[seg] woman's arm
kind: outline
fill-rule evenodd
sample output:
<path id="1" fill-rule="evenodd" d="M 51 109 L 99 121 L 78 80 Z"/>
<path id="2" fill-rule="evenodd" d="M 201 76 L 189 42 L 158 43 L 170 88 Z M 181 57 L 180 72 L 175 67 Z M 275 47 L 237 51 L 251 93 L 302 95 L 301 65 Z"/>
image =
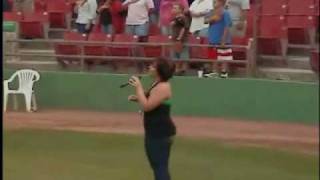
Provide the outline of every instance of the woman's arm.
<path id="1" fill-rule="evenodd" d="M 130 85 L 134 86 L 136 89 L 136 94 L 138 101 L 138 102 L 144 111 L 147 112 L 152 110 L 158 106 L 165 100 L 170 97 L 170 91 L 168 86 L 164 84 L 160 84 L 152 90 L 149 97 L 148 98 L 146 97 L 142 86 L 140 80 L 136 77 L 132 77 L 129 81 Z"/>

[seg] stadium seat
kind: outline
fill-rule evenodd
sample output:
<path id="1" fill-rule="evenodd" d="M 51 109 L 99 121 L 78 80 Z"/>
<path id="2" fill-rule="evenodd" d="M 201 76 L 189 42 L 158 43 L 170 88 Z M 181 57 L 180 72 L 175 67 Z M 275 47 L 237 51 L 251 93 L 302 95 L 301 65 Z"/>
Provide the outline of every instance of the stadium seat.
<path id="1" fill-rule="evenodd" d="M 264 15 L 285 15 L 287 11 L 287 1 L 289 0 L 262 0 L 261 5 L 261 14 Z"/>
<path id="2" fill-rule="evenodd" d="M 6 21 L 13 21 L 17 22 L 21 21 L 23 17 L 21 12 L 3 12 L 3 20 Z"/>
<path id="3" fill-rule="evenodd" d="M 154 24 L 150 24 L 149 31 L 149 36 L 161 35 L 159 34 L 161 34 L 160 27 L 159 29 L 158 25 Z"/>
<path id="4" fill-rule="evenodd" d="M 259 29 L 258 33 L 258 37 L 263 38 L 285 38 L 287 34 L 286 32 L 285 21 L 285 16 L 279 16 L 277 15 L 273 16 L 266 15 L 264 16 L 260 16 L 259 23 L 258 22 L 259 26 L 258 29 Z"/>
<path id="5" fill-rule="evenodd" d="M 111 48 L 111 52 L 112 56 L 131 56 L 135 55 L 135 49 L 136 45 L 124 44 L 126 45 L 121 44 L 123 45 L 116 44 L 118 45 L 113 45 Z M 134 43 L 138 42 L 138 38 L 139 37 L 130 35 L 124 34 L 116 34 L 114 37 L 114 38 L 113 42 L 117 43 Z"/>
<path id="6" fill-rule="evenodd" d="M 317 10 L 316 11 L 316 6 L 315 2 L 317 1 L 313 0 L 288 0 L 288 14 L 291 15 L 315 15 Z"/>
<path id="7" fill-rule="evenodd" d="M 160 46 L 145 46 L 144 49 L 144 56 L 148 57 L 152 57 L 167 56 L 167 58 L 170 54 L 169 49 L 171 48 L 168 46 L 164 46 L 158 45 Z M 156 44 L 157 43 L 170 43 L 171 41 L 171 37 L 163 35 L 155 35 L 153 36 L 149 36 L 148 41 L 150 43 Z"/>
<path id="8" fill-rule="evenodd" d="M 34 5 L 34 12 L 46 12 L 47 8 L 47 0 L 35 0 L 33 1 Z"/>
<path id="9" fill-rule="evenodd" d="M 315 16 L 295 15 L 288 15 L 286 19 L 287 19 L 288 35 L 289 42 L 295 44 L 299 44 L 314 43 L 315 35 L 315 29 L 317 26 L 318 21 L 317 18 L 319 17 Z"/>
<path id="10" fill-rule="evenodd" d="M 56 43 L 54 49 L 55 47 L 55 53 L 59 55 L 81 55 L 81 46 L 79 45 L 75 45 L 73 42 L 72 44 L 68 43 Z M 66 42 L 69 41 L 85 41 L 87 40 L 87 36 L 86 34 L 82 34 L 75 32 L 65 32 L 64 35 L 64 39 Z M 58 57 L 57 59 L 60 64 L 64 67 L 66 66 L 68 62 L 76 61 L 80 62 L 80 58 L 59 57 Z"/>
<path id="11" fill-rule="evenodd" d="M 85 55 L 98 56 L 109 56 L 111 55 L 108 45 L 101 45 L 103 44 L 97 45 L 92 44 L 88 44 L 84 46 L 84 53 Z M 103 33 L 90 33 L 88 39 L 89 42 L 112 42 L 112 35 L 107 35 Z M 104 61 L 103 59 L 95 59 L 89 58 L 91 59 L 86 59 L 86 63 L 89 65 L 93 64 L 97 64 Z"/>
<path id="12" fill-rule="evenodd" d="M 209 48 L 205 47 L 201 47 L 193 46 L 189 46 L 189 50 L 190 58 L 193 59 L 207 59 L 208 57 L 207 49 Z M 188 42 L 190 44 L 201 45 L 202 43 L 202 39 L 200 37 L 190 36 L 189 35 Z"/>
<path id="13" fill-rule="evenodd" d="M 48 14 L 46 13 L 41 13 L 37 12 L 33 13 L 31 12 L 29 13 L 25 13 L 23 14 L 23 18 L 20 22 L 20 33 L 21 37 L 28 38 L 47 38 L 48 32 Z"/>
<path id="14" fill-rule="evenodd" d="M 50 27 L 53 28 L 70 28 L 71 18 L 71 5 L 64 2 L 58 1 L 48 1 L 47 4 L 47 10 L 49 17 Z"/>

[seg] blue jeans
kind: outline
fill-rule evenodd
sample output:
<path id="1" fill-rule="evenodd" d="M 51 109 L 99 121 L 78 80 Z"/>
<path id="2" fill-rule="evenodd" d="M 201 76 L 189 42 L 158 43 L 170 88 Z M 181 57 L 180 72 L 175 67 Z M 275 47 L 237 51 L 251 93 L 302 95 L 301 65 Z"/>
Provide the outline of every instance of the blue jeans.
<path id="1" fill-rule="evenodd" d="M 90 26 L 89 30 L 86 30 L 85 26 L 86 28 L 86 24 L 84 24 L 76 23 L 77 31 L 80 33 L 89 33 L 92 27 L 92 24 L 91 27 Z"/>
<path id="2" fill-rule="evenodd" d="M 106 34 L 113 34 L 113 28 L 112 24 L 104 25 L 102 23 L 102 31 Z"/>
<path id="3" fill-rule="evenodd" d="M 170 151 L 172 144 L 173 143 L 172 138 L 168 137 L 164 138 L 156 138 L 146 137 L 145 140 L 145 148 L 147 157 L 152 168 L 154 173 L 155 180 L 169 180 L 171 179 L 169 171 L 169 163 Z"/>
<path id="4" fill-rule="evenodd" d="M 148 36 L 149 32 L 149 24 L 147 21 L 145 24 L 137 25 L 126 25 L 126 30 L 125 28 L 126 34 L 132 35 L 143 36 Z"/>
<path id="5" fill-rule="evenodd" d="M 172 31 L 170 26 L 160 26 L 161 28 L 161 34 L 164 35 L 172 35 Z"/>
<path id="6" fill-rule="evenodd" d="M 207 38 L 208 36 L 208 32 L 209 28 L 206 28 L 202 29 L 198 31 L 197 30 L 194 34 L 195 36 Z"/>

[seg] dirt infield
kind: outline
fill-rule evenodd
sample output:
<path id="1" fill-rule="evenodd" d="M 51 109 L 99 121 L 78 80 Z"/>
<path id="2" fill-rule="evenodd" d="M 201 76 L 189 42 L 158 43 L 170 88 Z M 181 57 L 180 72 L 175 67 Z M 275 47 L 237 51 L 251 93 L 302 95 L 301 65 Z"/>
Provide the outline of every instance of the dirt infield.
<path id="1" fill-rule="evenodd" d="M 260 146 L 272 148 L 291 150 L 307 153 L 318 154 L 319 134 L 319 130 L 317 126 L 313 126 L 297 124 L 263 122 L 243 121 L 232 119 L 193 117 L 174 117 L 179 136 L 198 138 L 212 138 L 216 140 L 236 145 L 241 145 Z M 142 117 L 137 113 L 117 113 L 73 111 L 54 110 L 56 111 L 45 111 L 33 113 L 15 112 L 9 112 L 4 114 L 4 129 L 33 128 L 63 130 L 68 130 L 92 132 L 143 134 Z"/>

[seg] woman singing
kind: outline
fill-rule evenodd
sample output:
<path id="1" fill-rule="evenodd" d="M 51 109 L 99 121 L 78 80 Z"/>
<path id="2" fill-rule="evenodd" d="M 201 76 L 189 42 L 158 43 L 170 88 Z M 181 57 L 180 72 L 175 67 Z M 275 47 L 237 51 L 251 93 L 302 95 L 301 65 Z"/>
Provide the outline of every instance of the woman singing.
<path id="1" fill-rule="evenodd" d="M 144 112 L 145 145 L 146 154 L 155 176 L 155 180 L 170 180 L 169 168 L 169 159 L 170 151 L 173 141 L 173 137 L 176 133 L 176 128 L 170 116 L 170 110 L 171 106 L 169 101 L 172 95 L 170 83 L 168 82 L 175 72 L 175 65 L 169 60 L 162 58 L 157 58 L 150 67 L 149 72 L 152 77 L 153 77 L 154 81 L 150 89 L 145 93 L 139 78 L 134 76 L 129 80 L 129 84 L 135 87 L 136 91 L 136 95 L 129 95 L 128 100 L 138 102 L 142 108 Z"/>

